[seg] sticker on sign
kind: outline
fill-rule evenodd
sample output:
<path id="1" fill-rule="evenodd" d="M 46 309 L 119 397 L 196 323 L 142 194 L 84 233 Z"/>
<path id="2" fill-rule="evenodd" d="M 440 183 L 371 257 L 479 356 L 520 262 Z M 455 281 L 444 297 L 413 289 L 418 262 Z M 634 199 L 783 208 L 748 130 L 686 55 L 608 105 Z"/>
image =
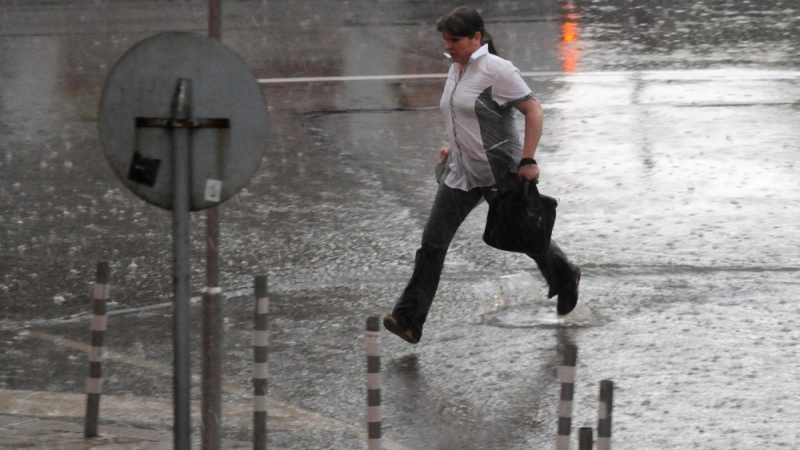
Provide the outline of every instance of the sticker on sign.
<path id="1" fill-rule="evenodd" d="M 219 202 L 222 188 L 222 182 L 218 180 L 206 179 L 205 200 L 211 202 Z"/>

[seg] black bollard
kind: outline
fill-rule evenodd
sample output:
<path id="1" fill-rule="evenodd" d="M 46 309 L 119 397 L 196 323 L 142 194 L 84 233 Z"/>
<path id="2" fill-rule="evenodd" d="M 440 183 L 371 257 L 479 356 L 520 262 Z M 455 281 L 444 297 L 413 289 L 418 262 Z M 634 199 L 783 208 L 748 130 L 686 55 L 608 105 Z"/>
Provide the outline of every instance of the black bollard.
<path id="1" fill-rule="evenodd" d="M 102 362 L 104 350 L 104 337 L 107 323 L 106 312 L 106 303 L 109 297 L 110 290 L 109 281 L 109 267 L 107 262 L 97 263 L 96 276 L 93 292 L 93 314 L 91 326 L 91 347 L 89 357 L 89 373 L 87 381 L 87 406 L 86 410 L 84 436 L 88 438 L 96 437 L 98 433 L 99 409 L 102 390 Z"/>
<path id="2" fill-rule="evenodd" d="M 602 380 L 600 384 L 600 390 L 598 416 L 597 435 L 597 450 L 610 450 L 611 446 L 612 404 L 613 406 L 613 382 L 609 380 Z"/>
<path id="3" fill-rule="evenodd" d="M 267 385 L 268 361 L 268 319 L 269 307 L 267 293 L 267 281 L 266 276 L 256 276 L 255 281 L 255 324 L 253 334 L 254 364 L 253 382 L 255 391 L 254 396 L 254 436 L 253 450 L 267 450 L 267 416 L 268 412 Z"/>
<path id="4" fill-rule="evenodd" d="M 366 341 L 367 371 L 367 411 L 368 433 L 368 450 L 380 450 L 381 446 L 380 379 L 380 358 L 379 345 L 380 341 L 379 328 L 379 317 L 372 316 L 367 319 L 367 323 L 365 335 Z"/>
<path id="5" fill-rule="evenodd" d="M 579 450 L 592 450 L 593 446 L 593 431 L 591 427 L 583 427 L 579 429 Z"/>
<path id="6" fill-rule="evenodd" d="M 558 433 L 556 445 L 556 450 L 568 450 L 571 430 L 571 423 L 575 381 L 575 377 L 577 356 L 577 346 L 573 345 L 565 345 L 563 349 L 563 359 L 559 376 L 561 384 L 561 390 L 558 413 Z"/>

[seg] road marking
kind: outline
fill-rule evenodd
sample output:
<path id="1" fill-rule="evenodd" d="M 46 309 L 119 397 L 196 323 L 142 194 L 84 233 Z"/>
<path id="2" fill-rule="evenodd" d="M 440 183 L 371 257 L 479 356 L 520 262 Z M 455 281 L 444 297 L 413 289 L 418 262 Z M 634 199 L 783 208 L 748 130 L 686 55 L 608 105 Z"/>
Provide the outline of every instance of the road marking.
<path id="1" fill-rule="evenodd" d="M 326 430 L 345 434 L 352 437 L 366 437 L 366 427 L 358 427 L 301 407 L 277 399 L 269 398 L 270 414 L 270 421 L 278 420 L 282 423 L 290 424 L 296 428 Z M 114 360 L 137 367 L 143 368 L 168 377 L 173 375 L 172 367 L 167 365 L 108 350 L 104 357 L 108 360 Z M 88 353 L 92 349 L 90 345 L 80 343 L 58 336 L 34 330 L 27 330 L 29 336 L 48 341 L 59 346 Z M 237 386 L 225 384 L 221 387 L 224 392 L 252 401 L 252 393 Z M 387 450 L 412 450 L 396 442 L 384 440 L 384 445 Z M 192 382 L 199 384 L 201 380 L 200 375 L 192 375 Z M 252 414 L 252 402 L 242 404 L 247 406 L 248 413 Z M 106 405 L 112 402 L 103 402 L 103 418 L 106 418 Z M 42 403 L 48 405 L 53 404 L 52 400 L 41 399 Z M 170 406 L 160 411 L 171 411 L 171 399 Z M 85 403 L 85 394 L 81 394 L 81 401 Z M 248 427 L 252 421 L 251 414 L 248 418 Z M 46 396 L 54 393 L 47 392 Z M 6 403 L 0 401 L 2 405 Z"/>
<path id="2" fill-rule="evenodd" d="M 447 78 L 448 73 L 430 73 L 426 74 L 405 74 L 383 75 L 346 76 L 308 77 L 267 78 L 261 78 L 257 80 L 259 84 L 305 83 L 314 82 L 358 81 L 371 81 L 392 80 L 415 79 L 442 79 Z M 560 72 L 523 72 L 521 76 L 528 77 L 550 77 L 565 76 Z"/>
<path id="3" fill-rule="evenodd" d="M 800 71 L 782 70 L 715 69 L 700 69 L 696 70 L 605 71 L 583 72 L 568 74 L 561 72 L 545 71 L 521 72 L 522 77 L 533 78 L 556 78 L 578 80 L 584 78 L 591 78 L 611 76 L 640 76 L 661 79 L 705 80 L 712 81 L 749 79 L 753 80 L 786 79 L 795 79 L 800 78 Z M 300 83 L 351 81 L 370 81 L 416 79 L 442 79 L 447 77 L 447 73 L 429 73 L 427 74 L 402 74 L 380 75 L 348 76 L 265 78 L 257 79 L 259 84 L 275 84 Z"/>
<path id="4" fill-rule="evenodd" d="M 67 318 L 45 319 L 40 319 L 27 321 L 22 324 L 24 326 L 39 326 L 56 325 L 72 323 L 77 323 L 92 318 L 92 313 L 80 313 Z M 174 301 L 169 301 L 160 303 L 137 307 L 126 308 L 110 310 L 106 312 L 106 316 L 113 316 L 127 314 L 135 314 L 158 309 L 162 309 L 174 306 Z M 246 288 L 242 289 L 234 290 L 227 293 L 226 298 L 231 299 L 252 296 L 252 289 Z M 191 303 L 195 303 L 202 300 L 202 296 L 195 296 L 190 299 Z M 5 325 L 9 324 L 9 322 L 0 322 L 0 330 Z M 213 288 L 219 290 L 220 293 L 222 288 Z"/>
<path id="5" fill-rule="evenodd" d="M 316 82 L 352 81 L 398 80 L 401 79 L 425 79 L 446 78 L 447 74 L 399 74 L 395 75 L 382 75 L 360 76 L 339 76 L 317 77 L 301 77 L 279 78 L 262 78 L 257 80 L 259 84 L 301 83 Z"/>

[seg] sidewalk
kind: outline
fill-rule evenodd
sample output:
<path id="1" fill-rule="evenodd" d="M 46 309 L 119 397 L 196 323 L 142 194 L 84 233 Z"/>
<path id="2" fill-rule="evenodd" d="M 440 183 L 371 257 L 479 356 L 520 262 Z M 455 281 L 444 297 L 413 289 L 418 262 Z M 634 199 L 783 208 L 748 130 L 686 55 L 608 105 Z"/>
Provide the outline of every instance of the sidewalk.
<path id="1" fill-rule="evenodd" d="M 107 423 L 128 424 L 135 418 L 135 425 L 147 428 L 99 425 L 100 438 L 83 439 L 83 421 L 86 403 L 86 393 L 4 389 L 0 388 L 0 450 L 35 449 L 64 449 L 127 450 L 172 449 L 173 437 L 171 432 L 154 430 L 170 430 L 172 419 L 172 399 L 130 395 L 103 394 L 101 402 L 101 419 Z M 269 430 L 287 430 L 301 434 L 331 433 L 364 442 L 366 438 L 366 428 L 280 399 L 269 398 Z M 232 397 L 222 404 L 224 423 L 230 428 L 241 430 L 252 427 L 252 392 L 232 384 L 224 384 L 221 389 Z M 109 351 L 104 355 L 106 359 L 166 376 L 172 375 L 172 368 L 164 364 L 115 351 Z M 31 329 L 24 329 L 25 336 L 55 345 L 60 349 L 87 354 L 90 349 L 88 345 L 70 340 L 60 336 Z M 381 445 L 387 450 L 411 450 L 405 446 L 384 437 Z M 251 442 L 223 441 L 223 449 L 252 448 Z M 192 423 L 200 424 L 200 402 L 195 399 L 192 403 Z M 200 448 L 200 436 L 192 435 L 193 448 Z M 195 375 L 191 378 L 199 385 L 201 376 Z M 269 446 L 270 450 L 287 450 Z"/>
<path id="2" fill-rule="evenodd" d="M 173 435 L 168 432 L 100 425 L 100 437 L 89 439 L 83 438 L 83 424 L 23 416 L 0 415 L 0 450 L 36 449 L 45 450 L 53 449 L 64 450 L 171 450 L 173 446 Z M 223 440 L 222 449 L 244 449 L 253 447 L 251 443 L 237 441 Z M 191 448 L 200 448 L 199 437 L 193 435 Z"/>

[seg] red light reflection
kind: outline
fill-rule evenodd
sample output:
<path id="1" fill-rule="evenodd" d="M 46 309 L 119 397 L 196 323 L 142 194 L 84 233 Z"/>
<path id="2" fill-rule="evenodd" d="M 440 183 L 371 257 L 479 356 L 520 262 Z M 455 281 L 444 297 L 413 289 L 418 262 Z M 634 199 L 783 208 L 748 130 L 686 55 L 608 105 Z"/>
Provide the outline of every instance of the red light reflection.
<path id="1" fill-rule="evenodd" d="M 561 39 L 558 47 L 562 62 L 563 73 L 572 74 L 576 73 L 580 58 L 580 49 L 578 41 L 580 35 L 579 22 L 581 16 L 575 10 L 575 6 L 567 3 L 563 5 L 563 13 L 562 20 L 559 26 Z"/>

